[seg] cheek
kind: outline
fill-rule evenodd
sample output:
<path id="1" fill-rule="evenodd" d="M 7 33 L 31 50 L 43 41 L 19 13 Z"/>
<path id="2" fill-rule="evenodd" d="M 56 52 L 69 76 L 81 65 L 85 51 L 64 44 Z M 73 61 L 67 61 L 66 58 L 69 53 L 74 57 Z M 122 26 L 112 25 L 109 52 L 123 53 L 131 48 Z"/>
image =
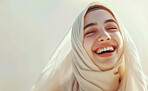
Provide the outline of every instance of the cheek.
<path id="1" fill-rule="evenodd" d="M 123 39 L 120 33 L 121 32 L 115 32 L 117 33 L 113 33 L 112 36 L 116 41 L 119 45 L 123 45 Z"/>
<path id="2" fill-rule="evenodd" d="M 123 46 L 123 39 L 120 33 L 118 33 L 117 36 L 117 38 L 119 42 L 120 47 L 122 48 Z"/>
<path id="3" fill-rule="evenodd" d="M 93 45 L 94 41 L 94 39 L 92 38 L 84 38 L 83 45 L 86 51 L 90 51 Z"/>
<path id="4" fill-rule="evenodd" d="M 117 32 L 112 35 L 115 40 L 116 41 L 120 51 L 121 50 L 123 49 L 123 39 L 120 33 L 121 32 Z"/>

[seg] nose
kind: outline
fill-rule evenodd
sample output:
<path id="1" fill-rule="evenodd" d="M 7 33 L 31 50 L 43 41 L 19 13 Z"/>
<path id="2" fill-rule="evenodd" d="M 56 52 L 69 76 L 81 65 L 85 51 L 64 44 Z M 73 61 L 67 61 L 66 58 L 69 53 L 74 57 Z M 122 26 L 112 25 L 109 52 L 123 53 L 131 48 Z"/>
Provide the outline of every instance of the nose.
<path id="1" fill-rule="evenodd" d="M 110 40 L 111 40 L 111 35 L 110 37 L 109 33 L 105 32 L 101 34 L 98 38 L 98 42 L 106 42 Z"/>

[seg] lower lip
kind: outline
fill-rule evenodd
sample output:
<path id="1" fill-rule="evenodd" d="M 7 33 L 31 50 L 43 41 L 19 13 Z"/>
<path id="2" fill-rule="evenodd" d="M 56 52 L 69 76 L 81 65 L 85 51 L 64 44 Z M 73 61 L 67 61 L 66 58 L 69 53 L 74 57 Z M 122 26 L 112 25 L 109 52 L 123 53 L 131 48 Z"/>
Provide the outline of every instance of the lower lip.
<path id="1" fill-rule="evenodd" d="M 115 49 L 113 52 L 109 53 L 98 54 L 96 53 L 98 56 L 103 57 L 108 57 L 113 55 L 115 51 Z"/>

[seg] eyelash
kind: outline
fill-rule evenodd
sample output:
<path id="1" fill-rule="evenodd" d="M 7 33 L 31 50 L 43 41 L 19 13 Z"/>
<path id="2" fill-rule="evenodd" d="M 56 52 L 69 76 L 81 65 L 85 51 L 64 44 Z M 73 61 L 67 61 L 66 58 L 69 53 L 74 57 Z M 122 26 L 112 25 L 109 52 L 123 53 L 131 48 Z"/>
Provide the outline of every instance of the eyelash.
<path id="1" fill-rule="evenodd" d="M 107 28 L 107 30 L 114 29 L 118 29 L 115 27 L 111 27 Z"/>
<path id="2" fill-rule="evenodd" d="M 90 31 L 85 34 L 85 36 L 92 33 L 96 33 L 95 29 L 94 31 Z M 115 27 L 110 27 L 106 29 L 109 30 L 114 29 L 114 30 L 118 28 Z"/>
<path id="3" fill-rule="evenodd" d="M 85 34 L 86 35 L 93 33 L 96 33 L 96 31 L 90 31 Z"/>

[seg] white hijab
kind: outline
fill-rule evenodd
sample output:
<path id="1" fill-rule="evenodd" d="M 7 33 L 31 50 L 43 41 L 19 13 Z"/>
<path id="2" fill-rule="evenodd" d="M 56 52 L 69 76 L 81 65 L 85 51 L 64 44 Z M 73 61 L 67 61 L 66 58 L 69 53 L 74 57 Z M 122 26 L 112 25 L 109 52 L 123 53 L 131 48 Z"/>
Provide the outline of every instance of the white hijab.
<path id="1" fill-rule="evenodd" d="M 147 82 L 147 78 L 144 74 L 141 67 L 140 61 L 137 50 L 131 38 L 126 30 L 121 23 L 117 15 L 116 16 L 114 11 L 109 8 L 112 11 L 116 18 L 118 22 L 123 39 L 124 43 L 124 51 L 120 59 L 115 66 L 111 70 L 103 71 L 102 71 L 93 63 L 84 49 L 83 44 L 83 34 L 84 14 L 85 16 L 87 10 L 90 6 L 97 5 L 102 5 L 108 8 L 109 7 L 101 3 L 91 3 L 77 18 L 74 24 L 68 33 L 64 38 L 55 52 L 52 56 L 48 64 L 43 71 L 42 74 L 36 84 L 33 86 L 32 91 L 148 91 Z M 125 65 L 125 69 L 124 76 L 120 83 L 119 84 L 119 80 L 120 78 L 122 73 L 119 72 L 120 66 L 124 64 Z"/>

